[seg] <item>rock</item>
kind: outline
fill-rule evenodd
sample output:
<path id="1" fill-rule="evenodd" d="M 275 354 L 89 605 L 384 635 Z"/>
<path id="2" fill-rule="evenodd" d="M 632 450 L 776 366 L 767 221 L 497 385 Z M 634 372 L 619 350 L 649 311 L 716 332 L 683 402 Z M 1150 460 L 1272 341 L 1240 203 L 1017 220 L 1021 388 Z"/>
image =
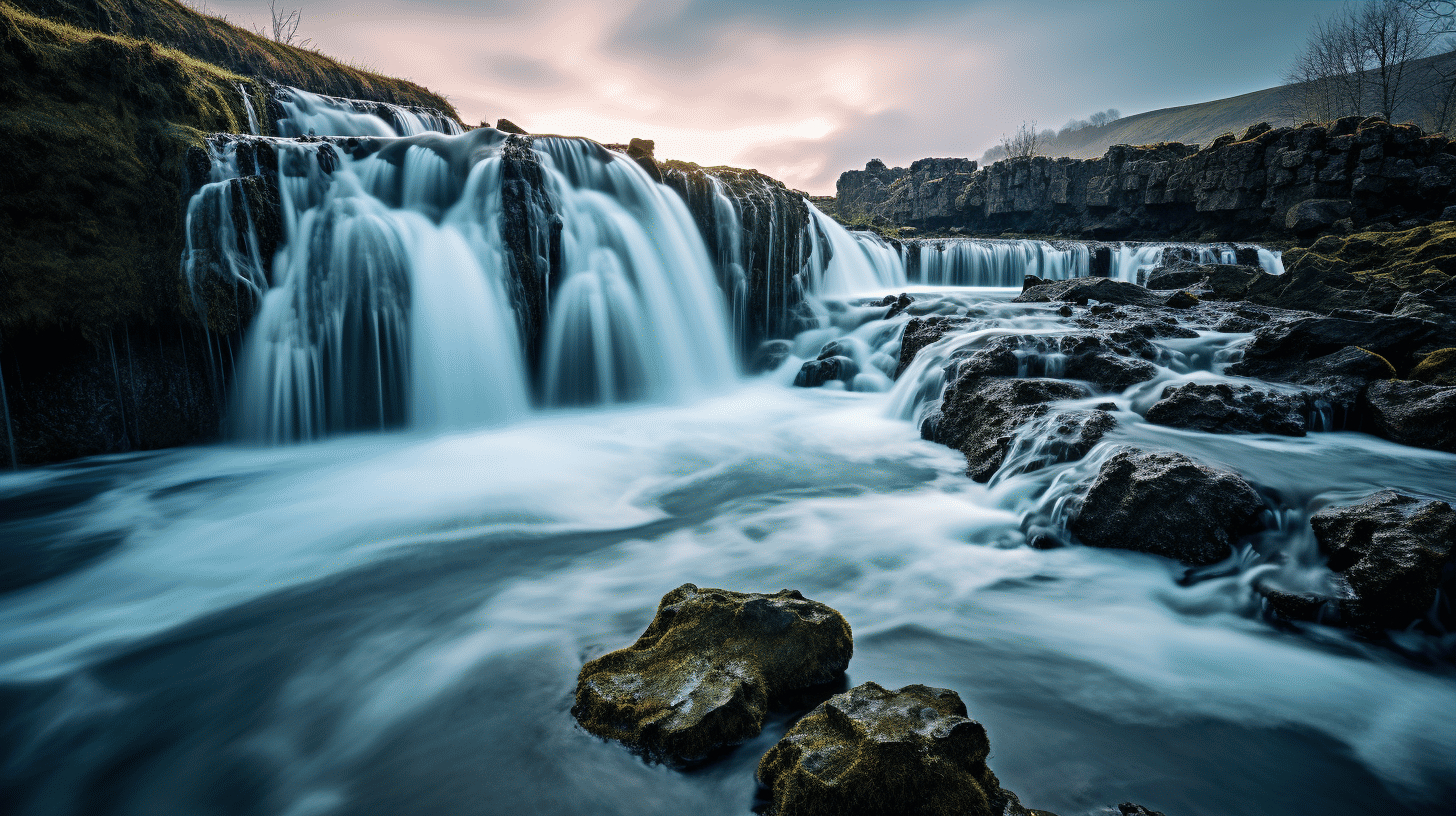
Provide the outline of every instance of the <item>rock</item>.
<path id="1" fill-rule="evenodd" d="M 1303 398 L 1244 385 L 1236 387 L 1224 383 L 1210 384 L 1188 383 L 1182 386 L 1165 388 L 1161 399 L 1147 411 L 1146 418 L 1151 423 L 1216 433 L 1263 433 L 1293 436 L 1305 436 L 1307 401 Z"/>
<path id="2" fill-rule="evenodd" d="M 913 303 L 913 299 L 907 293 L 901 293 L 899 296 L 887 295 L 879 302 L 879 305 L 890 307 L 884 318 L 889 319 L 894 317 L 901 313 Z"/>
<path id="3" fill-rule="evenodd" d="M 750 370 L 756 373 L 777 369 L 792 353 L 794 347 L 790 341 L 781 339 L 765 341 L 759 345 L 752 358 L 750 365 Z"/>
<path id="4" fill-rule="evenodd" d="M 1215 331 L 1226 333 L 1251 333 L 1257 330 L 1262 324 L 1240 315 L 1228 315 L 1217 322 L 1213 327 Z"/>
<path id="5" fill-rule="evenodd" d="M 587 662 L 580 672 L 572 713 L 585 729 L 599 736 L 620 741 L 655 760 L 671 764 L 688 763 L 759 734 L 769 706 L 787 692 L 825 683 L 843 674 L 853 651 L 850 626 L 838 612 L 788 589 L 772 594 L 743 593 L 685 584 L 663 596 L 653 621 L 633 645 Z"/>
<path id="6" fill-rule="evenodd" d="M 1069 529 L 1089 546 L 1137 550 L 1173 558 L 1195 566 L 1215 563 L 1229 557 L 1233 543 L 1242 535 L 1258 531 L 1264 505 L 1253 488 L 1233 473 L 1216 470 L 1175 452 L 1149 452 L 1133 449 L 1118 453 L 1104 463 L 1092 483 Z"/>
<path id="7" fill-rule="evenodd" d="M 1166 816 L 1162 813 L 1133 803 L 1121 803 L 1117 806 L 1120 816 Z"/>
<path id="8" fill-rule="evenodd" d="M 1322 230 L 1349 216 L 1352 208 L 1351 201 L 1344 199 L 1311 199 L 1300 202 L 1289 209 L 1286 215 L 1285 227 L 1288 231 L 1296 233 L 1309 233 Z"/>
<path id="9" fill-rule="evenodd" d="M 1160 267 L 1150 272 L 1145 285 L 1149 290 L 1163 290 L 1182 289 L 1195 287 L 1206 278 L 1205 267 L 1199 266 L 1186 266 L 1184 267 Z"/>
<path id="10" fill-rule="evenodd" d="M 1447 502 L 1419 499 L 1387 490 L 1374 494 L 1355 505 L 1322 509 L 1313 515 L 1310 522 L 1323 549 L 1328 553 L 1330 568 L 1341 573 L 1354 595 L 1342 604 L 1354 624 L 1363 628 L 1401 628 L 1428 615 L 1444 577 L 1456 564 L 1456 513 Z"/>
<path id="11" fill-rule="evenodd" d="M 1351 345 L 1385 358 L 1399 370 L 1410 362 L 1412 354 L 1437 333 L 1437 328 L 1434 323 L 1416 318 L 1379 315 L 1370 320 L 1357 320 L 1335 317 L 1306 317 L 1284 322 L 1259 330 L 1245 350 L 1244 359 L 1248 361 L 1274 360 L 1305 361 L 1329 354 Z"/>
<path id="12" fill-rule="evenodd" d="M 793 385 L 800 387 L 819 387 L 830 381 L 838 380 L 848 383 L 859 373 L 859 367 L 851 358 L 844 356 L 829 356 L 805 362 L 796 376 Z"/>
<path id="13" fill-rule="evenodd" d="M 504 118 L 499 118 L 496 124 L 495 129 L 506 133 L 524 135 L 528 135 L 528 131 L 515 124 L 509 120 Z"/>
<path id="14" fill-rule="evenodd" d="M 1023 292 L 1031 288 L 1048 284 L 1050 281 L 1039 277 L 1035 275 L 1027 274 L 1023 280 Z"/>
<path id="15" fill-rule="evenodd" d="M 914 356 L 922 349 L 940 340 L 946 335 L 964 327 L 970 321 L 965 318 L 931 316 L 923 318 L 918 317 L 910 319 L 903 330 L 899 363 L 893 376 L 897 380 L 913 360 Z"/>
<path id="16" fill-rule="evenodd" d="M 1415 368 L 1410 372 L 1410 379 L 1437 386 L 1456 386 L 1456 348 L 1444 348 L 1427 354 Z"/>
<path id="17" fill-rule="evenodd" d="M 1008 449 L 1005 466 L 1015 468 L 1012 473 L 1030 473 L 1049 465 L 1081 459 L 1117 425 L 1117 420 L 1109 411 L 1116 410 L 1115 404 L 1104 404 L 1095 409 L 1080 409 L 1061 412 L 1035 420 L 1037 432 L 1020 437 L 1021 444 L 1027 448 Z"/>
<path id="18" fill-rule="evenodd" d="M 959 373 L 980 376 L 1048 376 L 1087 381 L 1101 389 L 1118 391 L 1156 376 L 1157 368 L 1139 356 L 1156 355 L 1156 349 L 1141 335 L 1130 332 L 1095 333 L 1089 332 L 1053 335 L 1011 335 L 993 338 L 972 353 L 960 363 Z"/>
<path id="19" fill-rule="evenodd" d="M 892 692 L 870 681 L 829 699 L 800 720 L 760 761 L 757 778 L 770 790 L 769 816 L 887 816 L 902 814 L 922 816 L 1028 816 L 1016 795 L 1003 789 L 986 762 L 991 747 L 983 725 L 969 718 L 966 707 L 954 691 L 916 684 Z"/>
<path id="20" fill-rule="evenodd" d="M 1228 367 L 1227 373 L 1310 386 L 1321 395 L 1336 405 L 1353 407 L 1366 385 L 1372 381 L 1396 377 L 1395 370 L 1386 359 L 1361 348 L 1349 346 L 1333 353 L 1307 361 L 1291 360 L 1245 360 Z"/>
<path id="21" fill-rule="evenodd" d="M 1048 379 L 1004 379 L 962 374 L 947 386 L 940 408 L 921 425 L 922 437 L 962 451 L 967 458 L 967 473 L 974 481 L 987 482 L 1001 466 L 1017 429 L 1023 424 L 1046 414 L 1052 401 L 1089 397 L 1091 391 L 1080 384 Z"/>
<path id="22" fill-rule="evenodd" d="M 1163 297 L 1135 284 L 1106 278 L 1075 278 L 1068 280 L 1051 282 L 1029 288 L 1011 302 L 1020 303 L 1047 302 L 1068 302 L 1085 306 L 1090 299 L 1105 303 L 1157 307 L 1163 305 Z"/>
<path id="23" fill-rule="evenodd" d="M 1456 386 L 1437 386 L 1402 380 L 1384 380 L 1371 383 L 1364 394 L 1362 405 L 1369 417 L 1373 432 L 1382 437 L 1402 444 L 1456 453 Z"/>
<path id="24" fill-rule="evenodd" d="M 662 183 L 663 177 L 654 157 L 655 145 L 654 141 L 636 138 L 631 139 L 626 151 L 627 156 L 640 166 L 656 181 Z"/>
<path id="25" fill-rule="evenodd" d="M 1179 290 L 1168 296 L 1163 305 L 1170 308 L 1185 309 L 1193 307 L 1198 305 L 1200 301 L 1198 297 L 1184 290 Z"/>

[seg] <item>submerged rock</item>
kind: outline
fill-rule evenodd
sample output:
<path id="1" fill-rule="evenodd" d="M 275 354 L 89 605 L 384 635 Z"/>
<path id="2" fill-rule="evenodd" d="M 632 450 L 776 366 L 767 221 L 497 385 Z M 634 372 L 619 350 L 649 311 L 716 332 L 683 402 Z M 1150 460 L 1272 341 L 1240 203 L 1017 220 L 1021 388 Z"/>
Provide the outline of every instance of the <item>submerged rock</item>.
<path id="1" fill-rule="evenodd" d="M 1008 379 L 961 375 L 947 387 L 939 411 L 927 419 L 921 429 L 923 437 L 962 451 L 967 458 L 967 473 L 974 481 L 987 482 L 1002 465 L 1017 429 L 1026 423 L 1047 414 L 1051 402 L 1088 396 L 1092 393 L 1084 385 L 1052 379 Z"/>
<path id="2" fill-rule="evenodd" d="M 744 593 L 685 584 L 663 596 L 653 621 L 634 644 L 586 663 L 580 673 L 572 713 L 585 729 L 599 736 L 623 742 L 651 758 L 671 764 L 688 763 L 759 734 L 769 705 L 787 692 L 828 682 L 844 673 L 853 651 L 850 626 L 838 612 L 788 589 L 772 594 Z"/>
<path id="3" fill-rule="evenodd" d="M 1298 436 L 1306 435 L 1306 400 L 1302 397 L 1254 388 L 1247 385 L 1235 387 L 1225 383 L 1210 384 L 1188 383 L 1181 386 L 1164 388 L 1162 399 L 1148 410 L 1146 418 L 1151 423 L 1216 433 L 1264 433 Z"/>
<path id="4" fill-rule="evenodd" d="M 1023 376 L 1048 376 L 1086 381 L 1103 390 L 1120 391 L 1131 385 L 1153 379 L 1157 372 L 1156 366 L 1142 358 L 1156 356 L 1157 349 L 1141 334 L 1120 331 L 1108 333 L 1079 333 L 1038 336 L 1030 335 L 1010 335 L 991 339 L 961 362 L 959 372 L 967 375 L 1008 377 Z"/>
<path id="5" fill-rule="evenodd" d="M 1365 392 L 1363 403 L 1375 434 L 1402 444 L 1456 453 L 1456 386 L 1437 386 L 1402 380 L 1386 380 L 1372 383 Z"/>
<path id="6" fill-rule="evenodd" d="M 834 355 L 804 362 L 796 376 L 793 385 L 801 387 L 817 387 L 831 381 L 837 380 L 849 383 L 859 371 L 858 365 L 850 357 Z"/>
<path id="7" fill-rule="evenodd" d="M 1264 505 L 1253 488 L 1233 473 L 1213 469 L 1179 453 L 1166 451 L 1148 452 L 1134 449 L 1118 453 L 1101 466 L 1069 528 L 1089 546 L 1135 550 L 1165 556 L 1193 565 L 1207 565 L 1226 559 L 1239 536 L 1258 531 Z"/>
<path id="8" fill-rule="evenodd" d="M 892 692 L 871 681 L 828 699 L 799 721 L 763 758 L 758 767 L 759 780 L 771 790 L 770 816 L 1028 816 L 1015 794 L 1005 790 L 985 763 L 991 747 L 983 725 L 969 718 L 966 706 L 954 691 L 916 684 Z"/>
<path id="9" fill-rule="evenodd" d="M 1366 628 L 1401 628 L 1426 616 L 1433 607 L 1444 576 L 1456 566 L 1456 512 L 1447 502 L 1419 499 L 1388 490 L 1373 494 L 1358 504 L 1323 509 L 1313 515 L 1310 522 L 1323 549 L 1327 550 L 1330 568 L 1342 574 L 1354 597 L 1342 601 L 1343 610 L 1356 625 Z"/>

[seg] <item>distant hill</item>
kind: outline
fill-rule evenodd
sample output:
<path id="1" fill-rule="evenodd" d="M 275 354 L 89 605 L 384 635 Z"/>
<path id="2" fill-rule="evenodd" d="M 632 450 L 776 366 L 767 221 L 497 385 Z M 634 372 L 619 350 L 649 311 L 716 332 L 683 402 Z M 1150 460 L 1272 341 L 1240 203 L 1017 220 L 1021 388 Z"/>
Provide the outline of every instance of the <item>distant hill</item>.
<path id="1" fill-rule="evenodd" d="M 1088 127 L 1059 136 L 1048 145 L 1043 153 L 1052 157 L 1093 158 L 1102 156 L 1108 147 L 1115 144 L 1139 145 L 1172 142 L 1206 145 L 1221 134 L 1242 132 L 1248 125 L 1264 121 L 1274 126 L 1299 124 L 1302 118 L 1296 114 L 1297 85 L 1283 85 L 1228 98 L 1190 105 L 1162 109 L 1125 117 L 1102 126 Z M 1437 69 L 1447 73 L 1456 71 L 1456 52 L 1418 60 L 1417 82 Z M 1413 105 L 1396 111 L 1395 121 L 1414 121 L 1423 125 L 1423 112 Z"/>

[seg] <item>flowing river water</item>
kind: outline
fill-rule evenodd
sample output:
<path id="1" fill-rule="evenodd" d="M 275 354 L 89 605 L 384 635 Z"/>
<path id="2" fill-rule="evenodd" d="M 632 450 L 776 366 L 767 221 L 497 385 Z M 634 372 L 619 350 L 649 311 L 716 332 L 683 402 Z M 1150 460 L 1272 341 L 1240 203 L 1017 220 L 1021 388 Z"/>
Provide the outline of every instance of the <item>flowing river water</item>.
<path id="1" fill-rule="evenodd" d="M 1328 577 L 1307 522 L 1312 511 L 1387 487 L 1456 503 L 1456 455 L 1413 449 L 1345 430 L 1290 437 L 1208 434 L 1150 425 L 1140 415 L 1168 382 L 1215 381 L 1247 335 L 1200 332 L 1197 339 L 1160 340 L 1159 379 L 1090 401 L 1117 403 L 1118 427 L 1082 460 L 1020 472 L 1039 447 L 1029 436 L 990 485 L 968 480 L 961 453 L 921 439 L 917 419 L 938 396 L 939 369 L 958 346 L 993 333 L 1058 333 L 1070 325 L 1048 305 L 1011 304 L 1013 289 L 925 286 L 904 315 L 866 304 L 885 260 L 870 248 L 861 267 L 818 270 L 841 282 L 815 297 L 816 318 L 775 370 L 751 377 L 701 368 L 727 354 L 728 340 L 693 349 L 680 378 L 640 363 L 671 338 L 621 338 L 610 354 L 561 354 L 558 368 L 604 366 L 560 380 L 588 384 L 600 400 L 527 410 L 521 383 L 473 416 L 434 416 L 389 433 L 326 434 L 326 418 L 277 420 L 298 391 L 242 394 L 235 406 L 257 405 L 262 430 L 213 446 L 101 457 L 0 475 L 0 532 L 10 553 L 45 552 L 64 561 L 50 577 L 0 594 L 0 811 L 17 814 L 682 814 L 748 814 L 756 803 L 755 763 L 789 725 L 789 711 L 720 761 L 686 773 L 651 764 L 578 728 L 568 711 L 582 661 L 633 642 L 664 593 L 685 582 L 756 592 L 793 588 L 844 613 L 856 637 L 847 683 L 927 684 L 955 689 L 990 733 L 992 770 L 1029 806 L 1075 816 L 1130 799 L 1177 816 L 1248 814 L 1449 814 L 1456 799 L 1456 679 L 1449 640 L 1414 633 L 1379 647 L 1333 629 L 1278 630 L 1263 618 L 1253 584 L 1262 575 L 1309 587 Z M 1269 526 L 1216 568 L 1194 572 L 1166 559 L 1130 551 L 1026 546 L 1026 519 L 1056 519 L 1059 504 L 1113 452 L 1127 444 L 1177 450 L 1245 476 L 1269 503 Z M 296 248 L 281 255 L 295 277 L 274 286 L 258 324 L 275 332 L 271 349 L 255 336 L 243 366 L 273 366 L 275 384 L 302 370 L 286 293 L 311 267 Z M 558 310 L 559 338 L 591 337 L 622 271 L 599 252 L 584 250 L 574 309 Z M 650 256 L 603 194 L 577 194 L 576 244 Z M 892 381 L 901 330 L 912 313 L 969 316 L 967 330 L 921 351 L 914 366 Z M 831 339 L 845 344 L 863 370 L 846 388 L 792 388 L 800 364 Z M 490 240 L 462 227 L 458 243 L 426 240 L 452 223 L 351 206 L 351 211 L 461 257 Z M 603 371 L 635 371 L 645 397 L 623 402 L 603 384 Z M 680 309 L 704 295 L 691 278 L 664 304 L 641 301 L 639 310 Z M 682 332 L 727 331 L 721 308 Z M 499 338 L 466 333 L 453 339 L 487 355 Z M 507 354 L 492 376 L 516 376 L 521 362 Z M 448 390 L 454 371 L 442 369 L 428 387 Z M 494 303 L 498 293 L 475 286 L 472 303 Z M 268 447 L 291 432 L 315 442 Z"/>

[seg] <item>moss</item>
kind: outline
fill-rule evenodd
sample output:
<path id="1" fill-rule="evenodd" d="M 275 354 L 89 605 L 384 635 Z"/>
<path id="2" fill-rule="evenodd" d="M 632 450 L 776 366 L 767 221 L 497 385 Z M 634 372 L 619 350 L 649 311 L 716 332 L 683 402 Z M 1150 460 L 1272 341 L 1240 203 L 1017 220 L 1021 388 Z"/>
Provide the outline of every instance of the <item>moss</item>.
<path id="1" fill-rule="evenodd" d="M 771 816 L 835 816 L 852 813 L 867 816 L 914 814 L 921 816 L 1011 816 L 1027 814 L 1015 795 L 1003 789 L 985 762 L 991 749 L 984 726 L 968 717 L 965 705 L 954 691 L 913 684 L 892 692 L 874 683 L 866 683 L 827 700 L 799 721 L 762 759 L 757 770 L 760 781 L 771 790 Z"/>
<path id="2" fill-rule="evenodd" d="M 1365 232 L 1344 236 L 1325 235 L 1308 247 L 1290 249 L 1284 256 L 1284 265 L 1290 273 L 1308 269 L 1320 272 L 1347 273 L 1366 283 L 1391 285 L 1402 291 L 1433 289 L 1449 282 L 1456 273 L 1456 222 L 1446 221 L 1401 231 L 1385 232 Z"/>
<path id="3" fill-rule="evenodd" d="M 1444 386 L 1456 386 L 1456 348 L 1444 348 L 1432 352 L 1424 357 L 1420 363 L 1410 372 L 1410 379 L 1420 381 L 1431 385 Z"/>
<path id="4" fill-rule="evenodd" d="M 19 10 L 81 28 L 151 41 L 233 72 L 295 86 L 318 93 L 438 109 L 457 119 L 458 115 L 447 100 L 414 83 L 385 76 L 340 63 L 314 50 L 287 46 L 192 9 L 175 0 L 10 0 Z"/>
<path id="5" fill-rule="evenodd" d="M 6 274 L 0 278 L 0 331 L 40 327 L 79 328 L 95 339 L 117 324 L 149 322 L 176 311 L 180 300 L 178 267 L 182 249 L 183 189 L 188 177 L 187 152 L 202 144 L 203 132 L 246 130 L 246 111 L 237 88 L 240 82 L 262 95 L 263 85 L 151 43 L 90 32 L 28 15 L 9 5 L 0 5 L 0 145 L 6 160 L 6 173 L 0 176 L 0 245 Z"/>
<path id="6" fill-rule="evenodd" d="M 621 741 L 657 760 L 679 765 L 704 757 L 716 749 L 750 739 L 761 731 L 769 705 L 791 691 L 831 681 L 843 673 L 853 652 L 850 626 L 839 613 L 790 589 L 769 595 L 697 587 L 687 583 L 664 596 L 652 622 L 635 644 L 586 663 L 579 676 L 573 715 L 590 733 Z"/>

